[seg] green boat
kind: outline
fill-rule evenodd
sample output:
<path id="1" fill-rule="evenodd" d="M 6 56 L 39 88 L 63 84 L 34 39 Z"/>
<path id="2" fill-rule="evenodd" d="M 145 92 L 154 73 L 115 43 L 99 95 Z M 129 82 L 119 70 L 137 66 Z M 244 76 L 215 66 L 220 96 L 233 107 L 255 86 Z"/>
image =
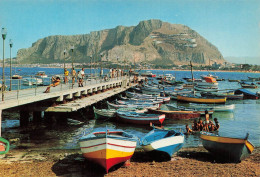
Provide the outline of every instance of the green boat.
<path id="1" fill-rule="evenodd" d="M 6 154 L 9 150 L 10 146 L 9 141 L 8 141 L 5 139 L 1 137 L 0 138 L 0 156 L 2 154 Z"/>
<path id="2" fill-rule="evenodd" d="M 212 133 L 206 132 L 201 132 L 200 137 L 202 141 L 203 147 L 206 149 L 216 157 L 222 160 L 229 162 L 234 162 L 238 163 L 240 162 L 251 154 L 254 149 L 254 146 L 249 142 L 248 138 L 249 134 L 247 134 L 245 138 L 240 139 L 240 138 L 223 137 Z"/>

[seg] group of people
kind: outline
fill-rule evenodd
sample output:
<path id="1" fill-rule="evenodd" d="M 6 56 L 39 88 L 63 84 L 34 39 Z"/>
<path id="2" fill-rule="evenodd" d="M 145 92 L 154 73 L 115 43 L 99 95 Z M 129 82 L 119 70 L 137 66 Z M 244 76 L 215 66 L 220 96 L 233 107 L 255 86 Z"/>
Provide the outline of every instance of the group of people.
<path id="1" fill-rule="evenodd" d="M 85 76 L 84 69 L 83 67 L 80 71 L 76 72 L 76 71 L 73 67 L 71 73 L 72 83 L 74 86 L 76 80 L 77 82 L 79 87 L 83 87 L 84 78 Z M 59 76 L 55 76 L 57 77 L 52 77 L 51 83 L 52 82 L 46 89 L 44 92 L 45 93 L 49 93 L 51 87 L 55 87 L 60 84 L 61 80 Z M 69 75 L 70 75 L 69 71 L 65 68 L 64 73 L 64 82 L 65 84 L 69 82 Z"/>
<path id="2" fill-rule="evenodd" d="M 123 70 L 119 69 L 111 68 L 109 72 L 110 78 L 117 78 L 115 77 L 123 76 Z"/>
<path id="3" fill-rule="evenodd" d="M 78 86 L 81 87 L 83 87 L 83 85 L 85 74 L 84 69 L 83 67 L 80 71 L 76 72 L 76 71 L 73 67 L 71 72 L 72 82 L 73 86 L 76 80 L 78 82 Z M 69 72 L 65 67 L 64 74 L 64 82 L 65 84 L 68 83 L 69 79 Z"/>
<path id="4" fill-rule="evenodd" d="M 205 111 L 205 119 L 204 123 L 203 121 L 200 117 L 199 121 L 195 120 L 194 121 L 192 126 L 192 130 L 187 123 L 186 127 L 186 131 L 187 133 L 191 133 L 195 131 L 205 131 L 209 132 L 211 131 L 215 131 L 219 130 L 220 126 L 220 125 L 217 118 L 214 118 L 215 125 L 210 119 L 209 121 L 209 116 L 208 111 Z"/>

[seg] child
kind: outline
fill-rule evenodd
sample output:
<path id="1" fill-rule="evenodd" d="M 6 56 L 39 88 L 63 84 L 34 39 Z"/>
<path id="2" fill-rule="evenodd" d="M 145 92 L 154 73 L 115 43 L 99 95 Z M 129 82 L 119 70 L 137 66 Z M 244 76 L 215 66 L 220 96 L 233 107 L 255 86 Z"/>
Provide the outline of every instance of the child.
<path id="1" fill-rule="evenodd" d="M 215 126 L 215 131 L 219 129 L 220 127 L 219 123 L 217 119 L 218 118 L 214 118 Z"/>
<path id="2" fill-rule="evenodd" d="M 188 124 L 186 124 L 186 131 L 187 133 L 191 133 L 194 132 L 190 129 Z"/>
<path id="3" fill-rule="evenodd" d="M 194 131 L 197 131 L 198 129 L 198 125 L 197 120 L 194 120 L 192 127 L 193 132 Z"/>

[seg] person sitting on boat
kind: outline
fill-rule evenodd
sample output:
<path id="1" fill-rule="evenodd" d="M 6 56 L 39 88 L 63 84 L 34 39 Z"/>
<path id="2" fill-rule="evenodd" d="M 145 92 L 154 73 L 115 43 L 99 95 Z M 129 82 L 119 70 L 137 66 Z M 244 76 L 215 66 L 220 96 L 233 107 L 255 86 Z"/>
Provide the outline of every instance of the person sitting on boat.
<path id="1" fill-rule="evenodd" d="M 55 77 L 57 78 L 52 77 L 52 84 L 49 85 L 46 89 L 44 93 L 49 93 L 50 91 L 50 87 L 55 87 L 60 84 L 60 77 Z"/>
<path id="2" fill-rule="evenodd" d="M 209 131 L 215 131 L 215 126 L 213 122 L 211 120 L 209 123 Z"/>
<path id="3" fill-rule="evenodd" d="M 205 131 L 209 132 L 209 124 L 207 123 L 205 123 L 202 130 Z"/>
<path id="4" fill-rule="evenodd" d="M 193 132 L 194 131 L 198 131 L 199 129 L 198 125 L 197 120 L 194 120 L 192 127 Z"/>
<path id="5" fill-rule="evenodd" d="M 200 131 L 202 131 L 204 126 L 202 119 L 200 118 L 198 123 L 197 124 L 199 132 Z"/>
<path id="6" fill-rule="evenodd" d="M 217 119 L 218 118 L 214 118 L 215 126 L 215 131 L 219 129 L 220 127 L 219 123 Z"/>
<path id="7" fill-rule="evenodd" d="M 192 133 L 193 132 L 192 129 L 190 129 L 188 124 L 186 124 L 186 133 Z"/>

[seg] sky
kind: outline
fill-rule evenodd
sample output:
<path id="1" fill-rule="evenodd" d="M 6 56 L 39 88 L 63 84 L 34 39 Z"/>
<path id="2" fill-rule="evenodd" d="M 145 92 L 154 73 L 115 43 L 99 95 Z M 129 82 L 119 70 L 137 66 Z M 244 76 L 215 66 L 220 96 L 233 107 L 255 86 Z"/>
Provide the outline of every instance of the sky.
<path id="1" fill-rule="evenodd" d="M 260 0 L 0 0 L 0 28 L 4 27 L 7 28 L 7 37 L 5 41 L 5 53 L 6 57 L 10 57 L 9 39 L 13 39 L 12 57 L 16 55 L 18 50 L 22 48 L 27 48 L 39 39 L 52 35 L 65 35 L 86 34 L 95 31 L 113 28 L 119 25 L 128 26 L 136 26 L 140 21 L 152 19 L 157 19 L 174 24 L 183 24 L 188 26 L 197 32 L 218 48 L 224 57 L 249 57 L 253 58 L 260 57 Z M 0 46 L 0 59 L 3 59 L 3 44 L 1 39 Z M 246 62 L 250 64 L 260 63 L 257 59 L 252 59 Z"/>

